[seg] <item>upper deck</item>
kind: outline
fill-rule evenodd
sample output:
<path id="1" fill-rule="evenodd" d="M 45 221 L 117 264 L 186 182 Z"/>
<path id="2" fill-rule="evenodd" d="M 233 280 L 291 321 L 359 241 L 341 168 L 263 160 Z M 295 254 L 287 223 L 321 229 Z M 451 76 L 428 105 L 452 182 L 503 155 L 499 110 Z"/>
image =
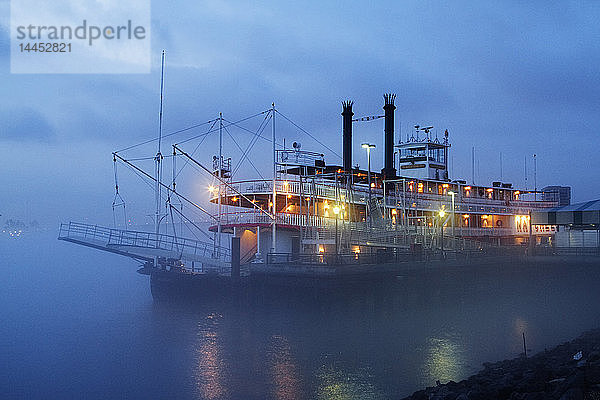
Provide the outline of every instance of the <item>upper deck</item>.
<path id="1" fill-rule="evenodd" d="M 371 197 L 377 204 L 369 206 L 369 186 L 362 183 L 351 183 L 341 174 L 333 179 L 325 175 L 303 176 L 288 175 L 288 179 L 275 180 L 275 207 L 273 207 L 273 180 L 251 180 L 234 182 L 222 187 L 221 203 L 229 207 L 221 213 L 222 225 L 232 227 L 268 227 L 274 222 L 281 228 L 299 229 L 305 237 L 311 229 L 334 230 L 337 221 L 343 224 L 338 229 L 345 229 L 354 224 L 366 223 L 369 215 L 378 215 L 383 224 L 390 227 L 399 226 L 427 229 L 433 229 L 441 223 L 448 227 L 455 226 L 457 235 L 467 237 L 487 237 L 528 236 L 528 231 L 518 228 L 516 218 L 522 218 L 532 212 L 556 206 L 557 202 L 541 200 L 541 196 L 536 197 L 531 193 L 500 186 L 476 186 L 455 182 L 401 178 L 388 181 L 376 179 L 371 188 Z M 441 209 L 447 212 L 446 220 L 441 222 L 438 216 Z M 218 190 L 214 190 L 210 202 L 218 203 Z M 364 229 L 359 224 L 356 229 Z M 527 196 L 533 197 L 530 201 Z"/>
<path id="2" fill-rule="evenodd" d="M 386 208 L 410 208 L 420 210 L 439 210 L 442 205 L 450 206 L 452 199 L 451 193 L 454 193 L 455 211 L 485 214 L 493 213 L 507 215 L 526 214 L 530 211 L 546 209 L 557 206 L 557 201 L 542 200 L 541 194 L 536 201 L 533 192 L 520 191 L 511 188 L 475 186 L 453 182 L 422 180 L 411 178 L 399 178 L 392 181 L 383 181 L 372 184 L 371 196 L 380 199 Z M 366 206 L 369 194 L 369 186 L 364 184 L 354 184 L 348 185 L 339 178 L 337 182 L 317 175 L 299 180 L 275 180 L 275 190 L 278 205 L 277 212 L 285 212 L 290 205 L 299 207 L 301 196 L 306 201 L 352 204 Z M 273 180 L 246 180 L 232 183 L 223 189 L 222 204 L 235 207 L 268 209 L 272 207 Z M 210 201 L 214 203 L 218 201 L 218 191 L 214 190 L 211 195 Z M 284 209 L 280 209 L 280 202 L 287 204 Z M 533 195 L 534 199 L 524 199 Z M 251 200 L 244 199 L 239 193 Z"/>

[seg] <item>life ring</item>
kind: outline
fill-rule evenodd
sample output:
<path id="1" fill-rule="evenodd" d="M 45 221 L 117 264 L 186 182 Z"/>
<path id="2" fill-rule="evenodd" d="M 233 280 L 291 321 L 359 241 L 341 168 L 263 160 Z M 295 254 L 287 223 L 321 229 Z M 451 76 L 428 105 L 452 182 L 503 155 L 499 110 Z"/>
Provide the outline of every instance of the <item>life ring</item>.
<path id="1" fill-rule="evenodd" d="M 497 220 L 496 225 L 498 227 L 502 227 L 502 222 L 501 220 Z"/>

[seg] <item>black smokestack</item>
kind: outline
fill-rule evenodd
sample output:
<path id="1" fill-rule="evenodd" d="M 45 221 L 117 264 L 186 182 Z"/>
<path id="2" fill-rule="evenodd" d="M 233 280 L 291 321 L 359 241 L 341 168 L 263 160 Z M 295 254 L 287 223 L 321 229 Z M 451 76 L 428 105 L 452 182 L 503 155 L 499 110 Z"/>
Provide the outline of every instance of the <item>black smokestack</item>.
<path id="1" fill-rule="evenodd" d="M 342 114 L 343 118 L 343 169 L 347 172 L 351 172 L 352 166 L 352 118 L 354 114 L 352 110 L 353 101 L 342 101 L 343 110 Z"/>
<path id="2" fill-rule="evenodd" d="M 384 129 L 385 135 L 384 143 L 385 143 L 384 166 L 382 173 L 387 180 L 396 176 L 396 170 L 394 167 L 394 111 L 396 108 L 394 104 L 396 94 L 385 94 L 384 96 L 385 104 L 383 108 L 385 112 L 385 125 Z"/>

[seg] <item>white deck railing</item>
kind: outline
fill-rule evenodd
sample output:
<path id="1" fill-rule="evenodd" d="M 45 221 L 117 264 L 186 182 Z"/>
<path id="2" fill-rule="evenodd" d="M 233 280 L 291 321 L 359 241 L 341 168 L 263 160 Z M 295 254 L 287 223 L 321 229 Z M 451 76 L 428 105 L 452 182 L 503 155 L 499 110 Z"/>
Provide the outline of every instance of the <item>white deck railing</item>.
<path id="1" fill-rule="evenodd" d="M 348 194 L 343 184 L 336 186 L 335 182 L 320 181 L 314 182 L 302 182 L 291 180 L 276 180 L 276 191 L 278 195 L 288 195 L 314 197 L 335 201 L 341 201 L 341 197 L 348 198 L 343 201 L 364 204 L 368 196 L 368 187 L 361 185 L 353 185 L 352 193 Z M 558 202 L 550 201 L 504 200 L 459 196 L 455 197 L 455 212 L 469 212 L 507 214 L 521 214 L 529 210 L 549 208 L 556 206 Z M 403 203 L 407 209 L 417 209 L 422 210 L 439 209 L 443 204 L 447 209 L 451 209 L 451 196 L 428 193 L 406 192 L 404 197 L 400 192 L 397 196 L 386 195 L 386 207 L 391 208 L 401 208 Z M 269 180 L 250 180 L 231 183 L 229 186 L 235 190 L 227 189 L 227 192 L 233 195 L 236 191 L 249 197 L 259 194 L 268 195 L 272 193 L 273 182 Z M 383 197 L 383 191 L 379 188 L 374 188 L 370 191 L 372 196 Z M 212 197 L 211 201 L 216 201 L 216 197 Z"/>
<path id="2" fill-rule="evenodd" d="M 211 243 L 163 234 L 158 234 L 150 232 L 124 230 L 108 228 L 100 226 L 80 223 L 71 222 L 60 224 L 59 239 L 77 239 L 93 243 L 104 246 L 115 246 L 165 250 L 180 253 L 184 253 L 200 257 L 211 258 L 218 258 L 224 261 L 230 261 L 230 251 L 226 248 L 215 249 L 215 246 Z"/>

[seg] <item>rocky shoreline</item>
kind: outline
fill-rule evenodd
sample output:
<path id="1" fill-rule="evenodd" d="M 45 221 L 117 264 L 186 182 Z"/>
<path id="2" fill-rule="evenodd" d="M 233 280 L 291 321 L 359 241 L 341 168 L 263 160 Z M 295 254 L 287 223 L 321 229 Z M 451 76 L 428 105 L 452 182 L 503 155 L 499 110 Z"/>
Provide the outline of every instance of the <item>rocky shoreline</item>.
<path id="1" fill-rule="evenodd" d="M 514 359 L 491 363 L 484 363 L 484 370 L 458 383 L 452 381 L 415 392 L 404 400 L 444 400 L 511 399 L 542 400 L 540 399 L 575 400 L 600 399 L 600 328 L 585 333 L 576 339 L 527 358 L 523 356 Z"/>

